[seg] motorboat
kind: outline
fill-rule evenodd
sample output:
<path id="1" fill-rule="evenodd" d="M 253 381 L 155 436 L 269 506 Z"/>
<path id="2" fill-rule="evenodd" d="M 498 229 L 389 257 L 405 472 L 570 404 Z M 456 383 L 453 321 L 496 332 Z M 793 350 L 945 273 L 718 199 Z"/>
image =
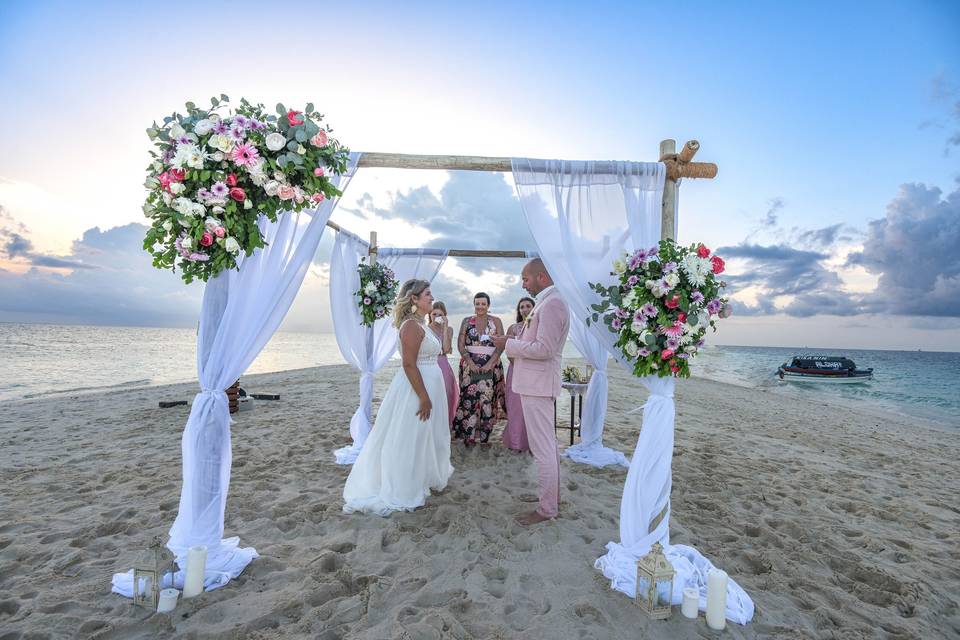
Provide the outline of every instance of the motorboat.
<path id="1" fill-rule="evenodd" d="M 858 369 L 851 358 L 840 356 L 810 355 L 795 356 L 789 364 L 785 363 L 779 367 L 776 374 L 781 381 L 788 382 L 805 382 L 836 384 L 846 384 L 867 382 L 873 379 L 873 368 Z"/>

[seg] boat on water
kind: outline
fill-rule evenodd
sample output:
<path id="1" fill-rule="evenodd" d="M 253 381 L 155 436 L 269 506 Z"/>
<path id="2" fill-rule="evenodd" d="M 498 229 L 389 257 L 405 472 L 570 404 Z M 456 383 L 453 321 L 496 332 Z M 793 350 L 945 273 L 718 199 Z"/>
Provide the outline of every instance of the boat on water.
<path id="1" fill-rule="evenodd" d="M 789 364 L 785 363 L 779 367 L 776 374 L 781 381 L 790 382 L 841 384 L 862 383 L 873 380 L 873 368 L 858 369 L 853 361 L 849 358 L 845 357 L 817 355 L 803 355 L 794 357 Z"/>

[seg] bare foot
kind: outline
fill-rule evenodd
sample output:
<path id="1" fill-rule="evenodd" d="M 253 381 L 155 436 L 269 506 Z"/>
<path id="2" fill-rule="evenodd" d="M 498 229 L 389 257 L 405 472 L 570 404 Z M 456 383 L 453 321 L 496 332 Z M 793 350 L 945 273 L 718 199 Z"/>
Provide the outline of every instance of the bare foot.
<path id="1" fill-rule="evenodd" d="M 522 526 L 530 526 L 545 521 L 552 520 L 552 518 L 548 518 L 535 511 L 530 513 L 525 514 L 515 517 L 515 521 Z"/>

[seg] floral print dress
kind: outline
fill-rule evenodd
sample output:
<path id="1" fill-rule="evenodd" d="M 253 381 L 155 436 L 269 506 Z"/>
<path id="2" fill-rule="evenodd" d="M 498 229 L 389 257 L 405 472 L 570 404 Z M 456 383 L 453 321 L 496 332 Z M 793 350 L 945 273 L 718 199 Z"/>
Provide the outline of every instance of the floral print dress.
<path id="1" fill-rule="evenodd" d="M 486 332 L 477 331 L 476 317 L 471 317 L 465 335 L 465 344 L 469 352 L 461 357 L 459 370 L 460 398 L 453 424 L 454 436 L 470 444 L 487 443 L 495 424 L 505 412 L 505 394 L 504 373 L 502 364 L 498 361 L 492 370 L 482 373 L 468 371 L 466 358 L 470 358 L 476 367 L 481 367 L 488 363 L 492 357 L 494 344 L 488 336 L 496 334 L 496 327 L 492 320 L 488 318 Z M 477 348 L 473 353 L 471 347 Z"/>

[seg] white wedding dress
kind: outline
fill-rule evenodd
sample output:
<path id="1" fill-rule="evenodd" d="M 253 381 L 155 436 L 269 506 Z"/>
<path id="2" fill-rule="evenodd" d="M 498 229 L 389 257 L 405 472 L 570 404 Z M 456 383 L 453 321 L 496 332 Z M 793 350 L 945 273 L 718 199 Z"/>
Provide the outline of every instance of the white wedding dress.
<path id="1" fill-rule="evenodd" d="M 442 347 L 434 332 L 424 326 L 424 337 L 418 351 L 417 364 L 432 405 L 430 418 L 423 422 L 416 414 L 421 404 L 402 368 L 395 375 L 380 406 L 374 425 L 347 479 L 343 492 L 345 513 L 362 512 L 387 516 L 394 511 L 410 511 L 423 505 L 432 490 L 443 490 L 454 469 L 450 462 L 450 431 L 445 384 L 437 359 Z"/>

